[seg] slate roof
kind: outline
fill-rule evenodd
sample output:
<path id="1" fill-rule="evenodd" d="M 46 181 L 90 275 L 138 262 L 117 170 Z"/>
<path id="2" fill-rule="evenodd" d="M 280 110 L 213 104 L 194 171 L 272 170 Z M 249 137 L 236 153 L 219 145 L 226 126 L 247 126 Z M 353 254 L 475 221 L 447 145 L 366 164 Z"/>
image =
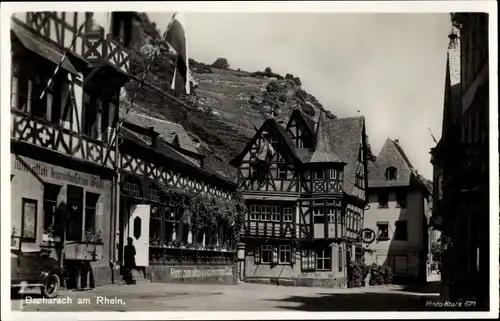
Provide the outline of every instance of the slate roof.
<path id="1" fill-rule="evenodd" d="M 316 134 L 316 147 L 313 149 L 301 149 L 297 148 L 287 132 L 280 126 L 276 124 L 278 130 L 285 138 L 286 144 L 294 156 L 303 164 L 325 162 L 344 163 L 344 192 L 354 196 L 354 190 L 355 178 L 359 149 L 365 124 L 365 118 L 361 116 L 357 117 L 330 119 L 319 116 L 319 124 Z M 254 137 L 249 142 L 243 151 L 230 162 L 234 166 L 240 162 L 253 144 L 264 127 L 268 126 L 275 121 L 271 119 L 265 122 Z M 312 126 L 312 132 L 315 133 L 315 124 L 310 122 L 308 126 Z M 312 121 L 309 117 L 301 112 L 302 118 Z"/>
<path id="2" fill-rule="evenodd" d="M 11 20 L 11 34 L 21 42 L 24 47 L 33 52 L 51 61 L 57 65 L 61 60 L 63 54 L 51 44 L 46 41 L 40 37 L 36 37 L 33 33 L 23 27 L 19 26 L 15 20 Z M 62 68 L 76 75 L 80 75 L 77 70 L 67 57 L 61 65 Z"/>
<path id="3" fill-rule="evenodd" d="M 358 161 L 358 156 L 362 135 L 365 125 L 365 118 L 362 116 L 356 117 L 329 119 L 325 118 L 320 121 L 318 140 L 317 144 L 325 146 L 325 151 L 330 151 L 341 161 L 345 163 L 344 172 L 344 192 L 354 196 L 354 190 L 356 169 Z"/>
<path id="4" fill-rule="evenodd" d="M 198 164 L 192 161 L 187 157 L 181 153 L 159 139 L 155 147 L 151 146 L 149 142 L 149 139 L 138 133 L 125 127 L 122 127 L 122 132 L 124 139 L 127 139 L 145 148 L 147 148 L 169 158 L 177 163 L 186 170 L 193 170 L 206 176 L 215 178 L 226 183 L 235 186 L 236 184 L 232 181 L 228 179 L 224 176 L 206 166 L 202 167 Z"/>
<path id="5" fill-rule="evenodd" d="M 374 164 L 370 169 L 368 179 L 369 177 L 369 187 L 380 187 L 403 186 L 409 186 L 411 181 L 412 176 L 414 169 L 408 158 L 400 145 L 396 142 L 388 138 L 384 144 Z M 395 167 L 397 171 L 397 180 L 386 180 L 385 174 L 388 167 Z"/>
<path id="6" fill-rule="evenodd" d="M 154 127 L 154 130 L 160 134 L 160 137 L 169 143 L 173 144 L 176 136 L 178 137 L 180 147 L 194 153 L 199 153 L 186 131 L 182 125 L 165 120 L 142 114 L 134 110 L 130 110 L 127 115 L 125 121 L 144 127 Z M 126 111 L 125 108 L 126 102 L 120 102 L 123 108 L 120 108 L 120 119 L 124 116 Z"/>

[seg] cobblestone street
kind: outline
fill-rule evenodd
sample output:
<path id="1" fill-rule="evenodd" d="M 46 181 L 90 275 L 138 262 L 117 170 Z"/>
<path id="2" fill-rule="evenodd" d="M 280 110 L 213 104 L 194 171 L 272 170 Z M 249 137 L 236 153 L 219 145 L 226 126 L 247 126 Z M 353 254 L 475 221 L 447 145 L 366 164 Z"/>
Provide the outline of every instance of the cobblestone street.
<path id="1" fill-rule="evenodd" d="M 157 283 L 130 285 L 110 285 L 97 288 L 93 290 L 77 292 L 73 291 L 62 291 L 59 298 L 64 299 L 71 298 L 72 302 L 46 304 L 38 304 L 28 303 L 31 294 L 26 294 L 26 298 L 12 300 L 12 309 L 28 311 L 201 311 L 284 311 L 288 310 L 309 311 L 420 311 L 425 309 L 425 302 L 429 300 L 438 300 L 438 282 L 432 282 L 414 289 L 397 286 L 350 289 L 339 289 L 296 287 L 287 287 L 256 284 L 220 285 L 201 285 Z M 32 298 L 40 298 L 33 293 Z M 89 298 L 87 302 L 82 301 Z"/>

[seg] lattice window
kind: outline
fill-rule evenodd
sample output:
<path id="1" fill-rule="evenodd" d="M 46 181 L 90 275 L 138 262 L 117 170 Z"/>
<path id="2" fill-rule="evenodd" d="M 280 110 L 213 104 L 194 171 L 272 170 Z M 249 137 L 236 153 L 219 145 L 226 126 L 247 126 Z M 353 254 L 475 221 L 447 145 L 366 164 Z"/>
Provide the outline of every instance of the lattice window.
<path id="1" fill-rule="evenodd" d="M 150 200 L 156 202 L 160 203 L 161 201 L 161 191 L 158 187 L 154 186 L 153 186 L 149 188 L 148 192 L 148 196 Z"/>
<path id="2" fill-rule="evenodd" d="M 132 197 L 138 198 L 142 198 L 142 188 L 140 184 L 133 182 L 127 182 L 127 181 L 123 183 L 123 189 L 126 194 Z"/>
<path id="3" fill-rule="evenodd" d="M 302 271 L 310 271 L 315 270 L 315 265 L 316 253 L 314 250 L 310 249 L 302 249 L 302 253 L 301 266 Z"/>

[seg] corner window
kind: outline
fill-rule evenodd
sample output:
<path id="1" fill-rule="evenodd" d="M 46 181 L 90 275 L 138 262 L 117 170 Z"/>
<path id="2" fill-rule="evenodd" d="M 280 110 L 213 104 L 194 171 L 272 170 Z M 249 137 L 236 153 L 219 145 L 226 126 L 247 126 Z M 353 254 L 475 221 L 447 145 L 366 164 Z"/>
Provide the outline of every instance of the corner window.
<path id="1" fill-rule="evenodd" d="M 313 217 L 314 223 L 323 223 L 325 222 L 324 211 L 324 207 L 315 207 L 313 210 Z"/>
<path id="2" fill-rule="evenodd" d="M 379 193 L 378 196 L 378 203 L 379 208 L 388 208 L 388 193 Z"/>
<path id="3" fill-rule="evenodd" d="M 319 270 L 324 270 L 331 271 L 331 247 L 327 246 L 326 247 L 318 249 L 316 255 L 316 269 Z"/>
<path id="4" fill-rule="evenodd" d="M 291 263 L 291 246 L 289 245 L 280 245 L 279 248 L 279 263 Z"/>
<path id="5" fill-rule="evenodd" d="M 392 167 L 387 168 L 385 174 L 386 180 L 397 180 L 397 170 L 396 168 L 391 166 Z"/>
<path id="6" fill-rule="evenodd" d="M 394 238 L 395 240 L 404 241 L 408 240 L 407 227 L 407 221 L 403 220 L 401 220 L 395 222 L 395 229 Z"/>
<path id="7" fill-rule="evenodd" d="M 378 232 L 378 240 L 388 240 L 389 238 L 389 226 L 388 222 L 377 222 Z"/>

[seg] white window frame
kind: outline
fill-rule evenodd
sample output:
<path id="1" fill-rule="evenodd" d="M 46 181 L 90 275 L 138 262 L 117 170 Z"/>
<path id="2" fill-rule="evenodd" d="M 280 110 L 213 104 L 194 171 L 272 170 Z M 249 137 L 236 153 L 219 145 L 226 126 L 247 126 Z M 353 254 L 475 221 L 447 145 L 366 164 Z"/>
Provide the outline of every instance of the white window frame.
<path id="1" fill-rule="evenodd" d="M 324 207 L 314 207 L 313 210 L 313 216 L 324 216 Z"/>
<path id="2" fill-rule="evenodd" d="M 279 263 L 282 264 L 290 264 L 291 262 L 291 258 L 292 254 L 291 247 L 290 245 L 279 245 Z M 282 253 L 284 253 L 285 259 L 286 260 L 282 260 Z M 286 253 L 288 253 L 288 262 L 286 259 Z"/>
<path id="3" fill-rule="evenodd" d="M 272 207 L 271 205 L 271 221 L 276 222 L 280 222 L 281 210 L 281 208 L 282 207 L 273 205 Z"/>
<path id="4" fill-rule="evenodd" d="M 269 221 L 271 220 L 270 207 L 269 205 L 262 205 L 261 208 L 261 220 L 264 221 Z"/>
<path id="5" fill-rule="evenodd" d="M 273 245 L 262 245 L 261 248 L 261 263 L 267 264 L 271 264 L 272 262 L 273 256 L 273 252 L 274 250 Z M 265 257 L 264 253 L 265 253 L 268 252 L 269 254 L 269 261 L 265 261 Z"/>
<path id="6" fill-rule="evenodd" d="M 335 223 L 335 218 L 337 210 L 335 207 L 327 207 L 327 215 L 328 223 Z"/>
<path id="7" fill-rule="evenodd" d="M 318 248 L 316 252 L 316 270 L 321 271 L 330 271 L 332 267 L 332 262 L 331 247 L 326 247 L 324 248 Z M 323 261 L 323 268 L 319 269 L 319 261 Z M 328 261 L 330 266 L 329 269 L 325 267 L 325 262 Z"/>
<path id="8" fill-rule="evenodd" d="M 292 208 L 283 208 L 283 222 L 293 222 L 293 217 L 294 209 Z"/>
<path id="9" fill-rule="evenodd" d="M 329 175 L 330 180 L 336 180 L 338 175 L 337 174 L 337 170 L 333 169 L 330 169 L 329 172 L 330 172 Z"/>
<path id="10" fill-rule="evenodd" d="M 250 220 L 254 221 L 259 220 L 260 214 L 260 206 L 258 205 L 250 205 Z"/>

